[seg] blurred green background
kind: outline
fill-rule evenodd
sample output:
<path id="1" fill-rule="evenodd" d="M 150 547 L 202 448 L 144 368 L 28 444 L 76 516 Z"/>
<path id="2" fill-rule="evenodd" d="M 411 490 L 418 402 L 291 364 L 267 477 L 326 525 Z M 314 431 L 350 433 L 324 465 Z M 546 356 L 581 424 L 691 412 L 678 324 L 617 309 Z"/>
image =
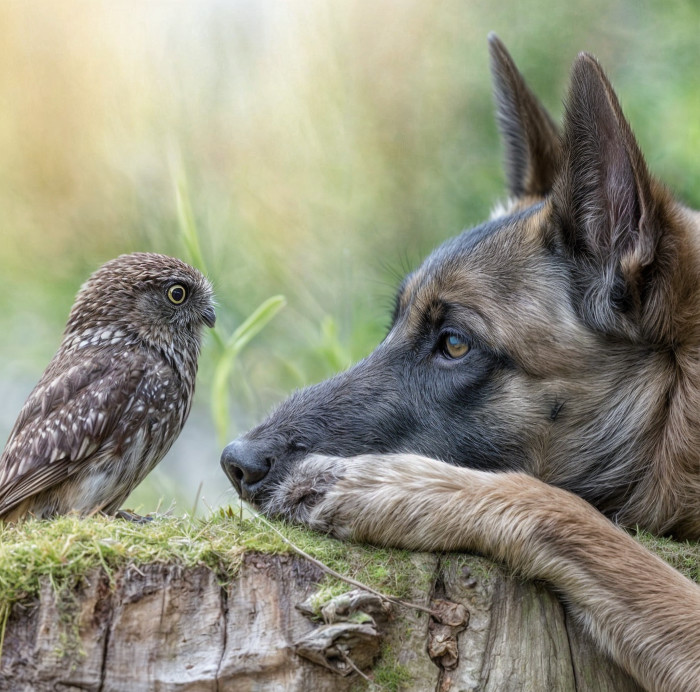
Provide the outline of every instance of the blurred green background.
<path id="1" fill-rule="evenodd" d="M 399 277 L 441 240 L 484 218 L 503 193 L 500 149 L 492 114 L 486 35 L 492 29 L 501 36 L 544 103 L 559 117 L 570 64 L 580 49 L 596 53 L 608 70 L 653 170 L 690 204 L 700 207 L 700 3 L 613 0 L 564 3 L 560 1 L 290 0 L 158 2 L 6 0 L 0 4 L 0 291 L 0 436 L 4 441 L 24 400 L 57 347 L 74 296 L 82 281 L 103 262 L 123 252 L 151 250 L 188 258 L 179 227 L 175 179 L 185 179 L 205 263 L 218 295 L 220 326 L 229 334 L 268 296 L 284 293 L 288 304 L 237 358 L 232 372 L 229 438 L 244 431 L 294 388 L 320 380 L 368 353 L 383 335 Z M 170 454 L 128 502 L 143 511 L 174 504 L 175 513 L 190 512 L 199 494 L 199 512 L 235 499 L 218 465 L 219 449 L 208 398 L 218 350 L 210 335 L 201 360 L 197 399 L 189 423 Z"/>

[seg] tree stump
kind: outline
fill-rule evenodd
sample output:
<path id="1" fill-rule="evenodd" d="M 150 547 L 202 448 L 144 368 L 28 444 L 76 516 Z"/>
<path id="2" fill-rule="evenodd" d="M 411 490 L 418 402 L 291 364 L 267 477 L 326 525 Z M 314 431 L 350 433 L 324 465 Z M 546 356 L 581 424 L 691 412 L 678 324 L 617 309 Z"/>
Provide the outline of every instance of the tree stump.
<path id="1" fill-rule="evenodd" d="M 181 692 L 274 690 L 306 692 L 369 689 L 502 692 L 603 691 L 625 692 L 640 689 L 613 662 L 600 653 L 545 586 L 521 581 L 488 561 L 474 556 L 440 556 L 416 554 L 406 558 L 415 572 L 411 602 L 435 610 L 436 618 L 418 609 L 388 603 L 358 592 L 314 606 L 312 598 L 325 578 L 318 566 L 296 555 L 246 552 L 235 575 L 223 584 L 210 567 L 161 563 L 123 566 L 108 574 L 101 566 L 90 569 L 70 590 L 55 591 L 50 576 L 42 577 L 40 591 L 31 601 L 12 605 L 5 624 L 0 673 L 0 689 L 25 692 L 82 690 L 100 692 L 176 691 Z"/>

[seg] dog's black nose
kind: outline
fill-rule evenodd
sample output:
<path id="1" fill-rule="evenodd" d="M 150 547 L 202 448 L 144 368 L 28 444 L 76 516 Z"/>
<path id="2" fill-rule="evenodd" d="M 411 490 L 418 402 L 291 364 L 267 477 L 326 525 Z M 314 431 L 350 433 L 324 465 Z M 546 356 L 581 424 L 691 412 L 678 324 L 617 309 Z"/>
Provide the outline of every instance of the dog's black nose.
<path id="1" fill-rule="evenodd" d="M 252 488 L 266 477 L 271 467 L 271 458 L 257 445 L 253 442 L 240 438 L 228 444 L 222 452 L 220 463 L 227 476 L 241 496 L 246 500 L 251 494 Z"/>

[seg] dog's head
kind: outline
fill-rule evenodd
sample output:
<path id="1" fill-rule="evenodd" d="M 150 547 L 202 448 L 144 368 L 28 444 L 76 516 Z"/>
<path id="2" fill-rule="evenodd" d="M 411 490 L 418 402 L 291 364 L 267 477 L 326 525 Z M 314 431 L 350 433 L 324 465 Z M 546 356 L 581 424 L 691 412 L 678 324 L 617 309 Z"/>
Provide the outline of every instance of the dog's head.
<path id="1" fill-rule="evenodd" d="M 311 454 L 347 456 L 369 453 L 412 452 L 484 470 L 523 469 L 575 491 L 605 507 L 618 509 L 633 493 L 630 470 L 656 444 L 677 370 L 695 316 L 696 248 L 689 215 L 651 177 L 609 81 L 594 58 L 583 53 L 574 63 L 562 134 L 529 89 L 502 44 L 493 36 L 490 44 L 498 118 L 506 152 L 507 181 L 512 200 L 503 214 L 444 243 L 404 280 L 398 292 L 391 330 L 374 352 L 345 373 L 292 395 L 263 423 L 225 448 L 221 465 L 241 495 L 275 513 L 280 506 L 265 506 L 281 482 L 293 489 L 296 463 Z M 309 500 L 306 486 L 288 492 L 295 503 Z"/>

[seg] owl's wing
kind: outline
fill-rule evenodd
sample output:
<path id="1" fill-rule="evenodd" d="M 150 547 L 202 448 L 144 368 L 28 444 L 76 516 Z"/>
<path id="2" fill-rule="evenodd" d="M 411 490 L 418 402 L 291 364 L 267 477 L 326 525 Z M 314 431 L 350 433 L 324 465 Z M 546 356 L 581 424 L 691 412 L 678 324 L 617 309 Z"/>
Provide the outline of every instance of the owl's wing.
<path id="1" fill-rule="evenodd" d="M 66 370 L 57 372 L 53 362 L 30 395 L 19 415 L 0 460 L 0 517 L 25 499 L 63 481 L 76 472 L 107 442 L 117 448 L 120 442 L 115 432 L 125 413 L 135 405 L 135 398 L 145 374 L 156 365 L 144 354 L 132 353 L 129 358 L 115 357 L 103 351 L 81 357 L 80 362 Z M 147 414 L 132 411 L 129 419 L 136 418 Z"/>

